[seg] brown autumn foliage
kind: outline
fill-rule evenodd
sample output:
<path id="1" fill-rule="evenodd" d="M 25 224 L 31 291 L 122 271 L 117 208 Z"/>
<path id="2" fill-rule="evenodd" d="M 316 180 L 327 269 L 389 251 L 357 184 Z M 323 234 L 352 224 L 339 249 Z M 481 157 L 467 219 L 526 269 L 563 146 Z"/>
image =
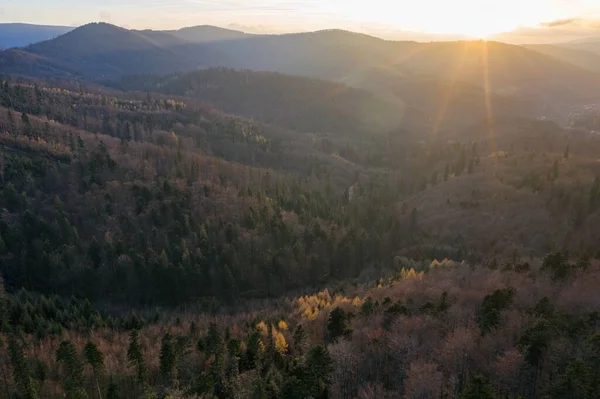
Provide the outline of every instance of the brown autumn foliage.
<path id="1" fill-rule="evenodd" d="M 429 269 L 422 279 L 403 279 L 381 286 L 354 287 L 352 294 L 362 299 L 362 304 L 347 302 L 330 302 L 345 307 L 356 315 L 348 323 L 353 332 L 346 338 L 333 342 L 326 337 L 326 317 L 306 318 L 302 312 L 292 311 L 307 300 L 323 300 L 323 293 L 297 299 L 291 298 L 267 305 L 256 303 L 252 311 L 217 316 L 185 312 L 171 314 L 170 318 L 141 329 L 140 336 L 151 384 L 158 383 L 158 362 L 161 337 L 166 333 L 190 339 L 190 348 L 180 359 L 182 381 L 210 365 L 205 355 L 193 349 L 193 338 L 205 336 L 209 323 L 216 323 L 220 331 L 228 330 L 230 339 L 243 339 L 258 326 L 266 343 L 264 320 L 276 320 L 272 330 L 275 341 L 280 334 L 289 344 L 289 351 L 278 350 L 283 359 L 294 356 L 295 350 L 292 337 L 282 328 L 282 320 L 292 331 L 300 324 L 317 336 L 308 336 L 309 343 L 325 342 L 334 362 L 331 384 L 331 396 L 337 398 L 365 397 L 416 398 L 460 395 L 474 376 L 482 375 L 489 380 L 497 393 L 509 397 L 536 397 L 551 388 L 566 365 L 580 357 L 585 359 L 594 353 L 587 342 L 598 330 L 598 318 L 588 320 L 598 307 L 597 285 L 600 281 L 600 264 L 594 261 L 588 270 L 572 269 L 565 280 L 554 281 L 535 263 L 529 272 L 475 268 L 465 264 Z M 129 334 L 108 329 L 95 331 L 85 335 L 69 332 L 39 341 L 28 337 L 27 356 L 44 362 L 51 370 L 55 369 L 54 351 L 63 339 L 70 339 L 80 352 L 88 340 L 95 342 L 104 354 L 108 375 L 126 376 L 131 374 L 126 357 Z M 485 334 L 480 326 L 483 299 L 495 290 L 515 287 L 514 301 L 500 313 L 499 324 Z M 531 363 L 523 338 L 542 320 L 549 323 L 565 323 L 564 330 L 552 330 L 540 355 L 543 367 Z M 43 386 L 44 397 L 53 397 L 61 392 L 54 373 Z M 368 315 L 360 311 L 367 298 L 374 301 L 374 311 Z M 405 313 L 394 313 L 392 304 L 403 303 L 407 307 Z M 551 313 L 540 314 L 538 308 L 546 300 L 550 305 Z M 567 331 L 579 324 L 579 319 L 588 323 L 571 333 Z M 439 306 L 442 293 L 447 298 L 445 306 Z M 190 332 L 190 324 L 199 326 L 198 331 Z M 251 376 L 243 373 L 238 378 L 242 381 Z M 91 371 L 86 368 L 86 378 L 91 378 Z M 324 314 L 332 307 L 323 307 Z"/>

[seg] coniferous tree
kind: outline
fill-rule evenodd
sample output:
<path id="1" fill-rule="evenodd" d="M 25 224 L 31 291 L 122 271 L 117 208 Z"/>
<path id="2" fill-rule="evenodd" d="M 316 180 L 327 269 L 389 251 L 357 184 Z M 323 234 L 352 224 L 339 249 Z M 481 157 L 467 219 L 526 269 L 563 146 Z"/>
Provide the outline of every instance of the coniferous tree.
<path id="1" fill-rule="evenodd" d="M 302 324 L 298 324 L 298 325 L 294 331 L 293 338 L 294 347 L 293 348 L 295 354 L 298 355 L 302 355 L 304 352 L 304 348 L 306 337 L 306 335 L 303 327 Z"/>
<path id="2" fill-rule="evenodd" d="M 496 399 L 497 397 L 495 390 L 487 380 L 481 376 L 477 376 L 473 378 L 460 397 L 462 399 Z"/>
<path id="3" fill-rule="evenodd" d="M 226 362 L 224 349 L 222 345 L 219 346 L 214 354 L 214 357 L 210 367 L 209 373 L 213 386 L 213 394 L 219 398 L 226 398 Z"/>
<path id="4" fill-rule="evenodd" d="M 102 399 L 102 396 L 99 382 L 99 378 L 104 372 L 104 356 L 94 343 L 88 341 L 84 349 L 84 355 L 87 363 L 91 366 L 93 373 L 94 378 L 94 382 L 96 386 L 98 397 L 100 399 Z"/>
<path id="5" fill-rule="evenodd" d="M 217 325 L 214 323 L 210 323 L 209 328 L 206 339 L 204 341 L 204 348 L 207 354 L 215 354 L 219 349 L 222 344 L 222 341 L 218 329 Z"/>
<path id="6" fill-rule="evenodd" d="M 585 399 L 597 397 L 598 383 L 597 377 L 594 379 L 594 374 L 598 372 L 584 362 L 578 360 L 570 364 L 566 369 L 564 374 L 554 380 L 552 385 L 547 391 L 545 397 L 552 399 Z"/>
<path id="7" fill-rule="evenodd" d="M 159 369 L 161 377 L 165 383 L 170 386 L 176 385 L 176 353 L 171 335 L 167 332 L 163 337 L 161 342 L 160 359 Z"/>
<path id="8" fill-rule="evenodd" d="M 23 113 L 21 117 L 22 126 L 24 135 L 30 137 L 34 134 L 33 128 L 29 116 L 25 113 Z"/>
<path id="9" fill-rule="evenodd" d="M 129 344 L 127 352 L 127 357 L 130 367 L 133 367 L 135 370 L 136 378 L 139 385 L 145 386 L 147 369 L 142 350 L 141 345 L 139 341 L 139 334 L 138 330 L 131 330 L 130 335 Z"/>
<path id="10" fill-rule="evenodd" d="M 322 346 L 316 346 L 309 349 L 307 356 L 305 368 L 305 375 L 303 383 L 309 395 L 316 399 L 321 398 L 326 398 L 328 395 L 328 389 L 331 383 L 331 375 L 333 371 L 333 360 L 327 349 Z"/>
<path id="11" fill-rule="evenodd" d="M 77 353 L 73 344 L 71 341 L 62 341 L 56 353 L 56 359 L 58 363 L 62 363 L 64 376 L 62 378 L 64 388 L 66 396 L 70 399 L 83 399 L 88 397 L 83 387 L 83 366 L 77 357 Z"/>
<path id="12" fill-rule="evenodd" d="M 253 331 L 248 338 L 246 345 L 246 350 L 242 359 L 242 365 L 244 370 L 248 370 L 260 367 L 263 353 L 264 349 L 264 345 L 262 341 L 260 331 Z"/>
<path id="13" fill-rule="evenodd" d="M 270 366 L 274 359 L 275 347 L 274 343 L 273 330 L 272 324 L 269 321 L 267 324 L 267 333 L 265 343 L 265 364 L 267 367 Z"/>
<path id="14" fill-rule="evenodd" d="M 17 387 L 20 396 L 25 399 L 37 399 L 38 395 L 29 370 L 22 348 L 15 337 L 11 335 L 8 340 L 8 350 L 10 361 L 13 371 L 13 377 Z"/>
<path id="15" fill-rule="evenodd" d="M 118 385 L 115 380 L 113 376 L 111 376 L 108 385 L 106 398 L 109 399 L 120 399 L 122 396 L 120 394 Z"/>
<path id="16" fill-rule="evenodd" d="M 508 307 L 512 302 L 515 295 L 515 290 L 512 288 L 507 288 L 505 289 L 497 290 L 493 293 L 485 297 L 482 303 L 480 311 L 477 320 L 482 331 L 482 335 L 499 326 L 500 322 L 500 312 L 508 308 Z"/>
<path id="17" fill-rule="evenodd" d="M 348 314 L 340 307 L 336 307 L 330 314 L 328 319 L 327 326 L 327 330 L 329 337 L 332 341 L 336 341 L 338 338 L 346 336 L 352 332 L 350 328 L 347 324 L 348 318 Z"/>

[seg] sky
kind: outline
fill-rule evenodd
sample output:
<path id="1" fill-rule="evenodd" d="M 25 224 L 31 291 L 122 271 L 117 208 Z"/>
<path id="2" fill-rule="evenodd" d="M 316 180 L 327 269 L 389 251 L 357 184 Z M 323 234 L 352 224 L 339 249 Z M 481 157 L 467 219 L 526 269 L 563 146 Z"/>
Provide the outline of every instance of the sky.
<path id="1" fill-rule="evenodd" d="M 0 22 L 24 22 L 42 24 L 77 26 L 90 22 L 108 22 L 128 28 L 143 29 L 174 29 L 186 26 L 208 24 L 240 29 L 248 32 L 275 33 L 337 28 L 376 33 L 389 36 L 397 35 L 434 36 L 483 38 L 505 32 L 515 32 L 532 40 L 537 37 L 546 41 L 560 41 L 564 37 L 580 37 L 600 35 L 600 0 L 315 0 L 3 0 L 0 4 Z"/>

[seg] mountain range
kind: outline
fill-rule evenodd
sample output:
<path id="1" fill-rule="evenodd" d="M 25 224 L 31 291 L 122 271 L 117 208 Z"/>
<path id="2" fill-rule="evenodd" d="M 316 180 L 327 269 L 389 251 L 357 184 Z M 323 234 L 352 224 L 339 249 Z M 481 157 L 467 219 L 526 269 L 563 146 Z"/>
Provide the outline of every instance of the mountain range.
<path id="1" fill-rule="evenodd" d="M 569 107 L 595 103 L 600 99 L 600 78 L 597 61 L 600 54 L 593 51 L 599 45 L 593 40 L 556 45 L 517 46 L 498 42 L 476 41 L 434 42 L 428 43 L 389 41 L 363 34 L 337 30 L 277 35 L 252 35 L 237 31 L 207 26 L 192 27 L 174 31 L 130 30 L 104 23 L 93 23 L 72 30 L 58 37 L 19 48 L 0 51 L 0 72 L 41 77 L 67 77 L 105 82 L 131 75 L 165 76 L 207 68 L 219 67 L 274 72 L 336 82 L 346 86 L 369 90 L 389 96 L 403 103 L 418 103 L 425 108 L 438 109 L 452 101 L 462 104 L 463 108 L 459 115 L 463 116 L 468 107 L 483 108 L 487 99 L 492 101 L 493 108 L 502 114 L 503 104 L 520 104 L 509 108 L 518 108 L 531 115 L 555 119 L 566 118 Z"/>

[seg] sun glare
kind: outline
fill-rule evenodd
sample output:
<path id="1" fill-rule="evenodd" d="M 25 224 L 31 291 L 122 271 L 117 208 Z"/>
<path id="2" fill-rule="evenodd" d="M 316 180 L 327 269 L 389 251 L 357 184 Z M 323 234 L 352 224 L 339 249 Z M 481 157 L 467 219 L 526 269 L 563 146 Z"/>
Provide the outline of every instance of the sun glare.
<path id="1" fill-rule="evenodd" d="M 494 34 L 510 31 L 520 26 L 534 26 L 543 21 L 557 19 L 564 16 L 554 0 L 506 0 L 502 1 L 492 0 L 423 0 L 407 5 L 405 1 L 393 0 L 373 0 L 367 3 L 357 0 L 350 0 L 344 1 L 342 6 L 342 0 L 331 0 L 322 5 L 332 13 L 343 13 L 346 19 L 364 23 L 384 25 L 388 28 L 403 30 L 445 34 L 460 34 L 475 38 L 485 38 Z"/>

